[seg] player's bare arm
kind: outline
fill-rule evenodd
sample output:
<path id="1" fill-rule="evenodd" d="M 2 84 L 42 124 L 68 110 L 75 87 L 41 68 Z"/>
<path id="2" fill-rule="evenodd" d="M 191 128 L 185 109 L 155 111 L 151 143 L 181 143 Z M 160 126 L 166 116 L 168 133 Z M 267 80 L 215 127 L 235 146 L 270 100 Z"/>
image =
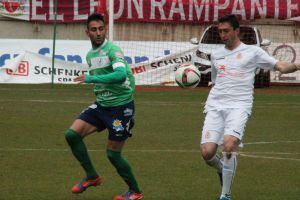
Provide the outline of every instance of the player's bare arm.
<path id="1" fill-rule="evenodd" d="M 300 64 L 298 63 L 292 63 L 280 61 L 276 63 L 275 68 L 277 70 L 284 74 L 286 73 L 290 73 L 294 72 L 298 70 L 300 70 Z"/>
<path id="2" fill-rule="evenodd" d="M 85 75 L 81 75 L 73 79 L 74 82 L 83 83 L 84 83 L 85 79 Z"/>

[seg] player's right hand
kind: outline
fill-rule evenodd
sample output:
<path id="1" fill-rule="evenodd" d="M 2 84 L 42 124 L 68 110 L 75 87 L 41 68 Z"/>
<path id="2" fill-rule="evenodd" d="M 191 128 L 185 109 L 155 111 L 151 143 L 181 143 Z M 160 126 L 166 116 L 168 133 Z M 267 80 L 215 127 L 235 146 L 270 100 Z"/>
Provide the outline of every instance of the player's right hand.
<path id="1" fill-rule="evenodd" d="M 85 75 L 81 75 L 73 79 L 74 82 L 78 82 L 80 85 L 80 83 L 84 83 L 85 81 Z"/>

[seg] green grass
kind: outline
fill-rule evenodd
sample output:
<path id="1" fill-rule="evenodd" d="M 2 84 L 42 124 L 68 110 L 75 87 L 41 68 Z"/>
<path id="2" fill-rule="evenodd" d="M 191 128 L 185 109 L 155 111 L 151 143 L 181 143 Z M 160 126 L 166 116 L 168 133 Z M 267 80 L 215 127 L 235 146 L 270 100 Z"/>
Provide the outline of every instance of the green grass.
<path id="1" fill-rule="evenodd" d="M 80 112 L 94 101 L 91 86 L 81 85 L 54 86 L 53 90 L 49 85 L 9 85 L 1 84 L 0 89 L 0 200 L 109 200 L 115 195 L 126 190 L 126 186 L 118 176 L 106 157 L 105 150 L 107 132 L 99 133 L 89 136 L 85 140 L 90 151 L 91 157 L 98 171 L 103 176 L 103 183 L 102 187 L 92 188 L 79 196 L 71 194 L 69 188 L 85 175 L 69 150 L 64 138 L 65 131 Z M 145 199 L 186 200 L 216 200 L 219 194 L 220 188 L 215 171 L 207 167 L 201 159 L 199 151 L 199 145 L 204 117 L 202 113 L 207 91 L 180 90 L 178 91 L 136 91 L 136 125 L 133 138 L 129 139 L 124 150 L 125 155 L 131 163 L 137 178 L 145 194 Z M 263 94 L 269 89 L 261 89 L 255 96 L 255 102 L 252 116 L 247 125 L 244 139 L 245 147 L 241 150 L 245 155 L 238 156 L 238 169 L 233 190 L 233 196 L 235 200 L 290 200 L 299 199 L 300 193 L 300 98 L 299 87 L 291 89 L 287 94 Z M 256 142 L 276 142 L 263 144 L 252 144 Z M 245 157 L 251 155 L 259 157 Z"/>

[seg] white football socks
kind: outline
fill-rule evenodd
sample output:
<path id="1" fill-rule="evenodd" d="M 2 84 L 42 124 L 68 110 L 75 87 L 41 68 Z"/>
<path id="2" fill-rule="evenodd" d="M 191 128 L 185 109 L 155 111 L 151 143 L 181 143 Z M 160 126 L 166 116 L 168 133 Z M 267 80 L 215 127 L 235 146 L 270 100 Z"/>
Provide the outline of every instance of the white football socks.
<path id="1" fill-rule="evenodd" d="M 231 193 L 231 189 L 233 182 L 234 176 L 236 171 L 237 163 L 237 159 L 236 157 L 237 153 L 235 152 L 231 152 L 230 154 L 225 152 L 223 152 L 223 160 L 224 158 L 223 167 L 223 171 L 222 169 L 223 177 L 223 183 L 222 192 L 221 196 L 230 195 Z M 229 155 L 231 156 L 228 156 Z"/>

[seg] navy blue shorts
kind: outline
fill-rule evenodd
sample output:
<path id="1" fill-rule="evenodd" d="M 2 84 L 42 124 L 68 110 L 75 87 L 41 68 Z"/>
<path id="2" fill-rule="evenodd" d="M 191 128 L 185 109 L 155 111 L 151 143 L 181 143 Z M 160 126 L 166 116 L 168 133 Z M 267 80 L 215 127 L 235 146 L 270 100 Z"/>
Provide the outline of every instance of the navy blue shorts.
<path id="1" fill-rule="evenodd" d="M 116 141 L 123 141 L 132 136 L 131 130 L 134 125 L 134 114 L 135 112 L 134 101 L 131 102 L 124 105 L 113 107 L 103 107 L 96 102 L 84 110 L 77 118 L 80 119 L 96 127 L 97 127 L 98 131 L 101 131 L 107 128 L 109 132 L 109 137 L 108 135 L 109 140 Z"/>

